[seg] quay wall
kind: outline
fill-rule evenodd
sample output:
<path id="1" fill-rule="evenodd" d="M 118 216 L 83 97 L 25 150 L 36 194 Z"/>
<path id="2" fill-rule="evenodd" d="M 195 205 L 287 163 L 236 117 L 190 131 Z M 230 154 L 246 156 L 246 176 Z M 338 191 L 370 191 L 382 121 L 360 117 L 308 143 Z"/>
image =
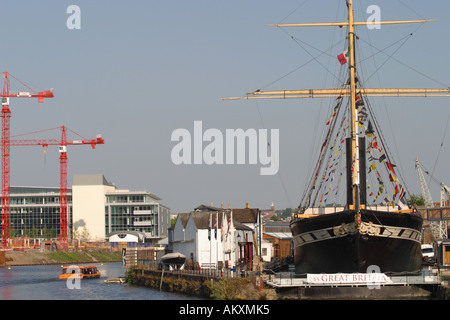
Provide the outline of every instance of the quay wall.
<path id="1" fill-rule="evenodd" d="M 212 275 L 205 273 L 194 273 L 174 271 L 165 271 L 138 266 L 129 269 L 126 275 L 126 281 L 131 284 L 150 288 L 170 292 L 206 299 L 225 300 L 277 300 L 276 290 L 263 288 L 262 283 L 262 279 L 255 277 L 232 278 Z"/>

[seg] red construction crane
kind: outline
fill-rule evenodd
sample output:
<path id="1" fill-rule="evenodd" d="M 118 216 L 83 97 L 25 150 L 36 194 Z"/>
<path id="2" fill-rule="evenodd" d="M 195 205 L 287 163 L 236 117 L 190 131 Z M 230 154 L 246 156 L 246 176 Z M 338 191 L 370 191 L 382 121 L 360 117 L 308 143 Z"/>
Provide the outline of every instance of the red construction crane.
<path id="1" fill-rule="evenodd" d="M 4 247 L 8 246 L 8 240 L 10 237 L 10 124 L 11 112 L 9 108 L 9 98 L 38 98 L 38 102 L 43 102 L 45 98 L 53 98 L 54 96 L 53 92 L 51 91 L 36 92 L 6 71 L 2 73 L 4 77 L 4 81 L 2 97 L 1 126 L 1 156 L 2 182 L 1 180 L 2 188 L 1 207 L 2 229 L 2 243 Z M 9 76 L 15 79 L 31 91 L 23 91 L 16 93 L 10 93 L 10 83 Z"/>
<path id="2" fill-rule="evenodd" d="M 52 145 L 58 145 L 60 155 L 59 159 L 60 163 L 60 240 L 66 240 L 68 235 L 67 232 L 67 166 L 68 159 L 67 154 L 67 145 L 90 145 L 94 150 L 97 144 L 104 144 L 104 141 L 99 133 L 95 139 L 85 139 L 78 134 L 62 125 L 61 127 L 33 132 L 28 134 L 33 134 L 56 129 L 61 129 L 61 140 L 51 139 L 28 139 L 10 140 L 11 146 L 22 146 L 39 145 L 45 147 Z M 80 140 L 67 140 L 67 130 L 68 130 L 82 138 Z M 19 137 L 17 135 L 12 137 Z"/>

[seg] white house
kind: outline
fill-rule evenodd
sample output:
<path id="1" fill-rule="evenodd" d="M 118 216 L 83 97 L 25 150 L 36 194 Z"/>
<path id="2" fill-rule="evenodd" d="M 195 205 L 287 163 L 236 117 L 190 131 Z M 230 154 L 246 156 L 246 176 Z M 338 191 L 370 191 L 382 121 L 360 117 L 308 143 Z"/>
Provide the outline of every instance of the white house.
<path id="1" fill-rule="evenodd" d="M 197 211 L 178 215 L 170 242 L 173 252 L 179 252 L 183 254 L 194 262 L 198 262 L 200 267 L 209 267 L 216 268 L 222 262 L 224 267 L 232 268 L 242 263 L 247 263 L 252 262 L 254 254 L 254 234 L 253 229 L 236 220 L 234 217 L 233 210 L 226 210 L 220 209 L 216 211 L 210 210 L 205 210 L 199 211 L 197 207 Z"/>

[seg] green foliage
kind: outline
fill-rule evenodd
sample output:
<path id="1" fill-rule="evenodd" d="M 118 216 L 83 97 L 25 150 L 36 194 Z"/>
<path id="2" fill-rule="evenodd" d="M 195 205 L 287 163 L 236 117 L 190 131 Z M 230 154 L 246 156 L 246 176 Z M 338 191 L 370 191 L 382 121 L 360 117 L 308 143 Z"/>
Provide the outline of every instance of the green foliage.
<path id="1" fill-rule="evenodd" d="M 425 204 L 425 200 L 423 196 L 424 195 L 418 195 L 412 194 L 409 200 L 407 200 L 408 205 L 411 206 L 424 206 Z"/>

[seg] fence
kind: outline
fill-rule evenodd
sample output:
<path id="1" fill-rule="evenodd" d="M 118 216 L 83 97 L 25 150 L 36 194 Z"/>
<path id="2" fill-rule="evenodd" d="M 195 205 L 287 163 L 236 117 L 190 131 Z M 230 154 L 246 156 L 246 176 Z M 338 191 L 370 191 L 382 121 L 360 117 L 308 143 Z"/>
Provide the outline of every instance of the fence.
<path id="1" fill-rule="evenodd" d="M 371 281 L 369 282 L 351 282 L 347 281 L 343 282 L 335 281 L 331 283 L 309 282 L 305 275 L 298 275 L 291 273 L 278 273 L 269 275 L 267 283 L 275 287 L 304 287 L 327 286 L 362 286 L 378 284 L 381 286 L 397 285 L 406 286 L 412 285 L 435 284 L 440 283 L 441 279 L 438 273 L 437 273 L 432 270 L 423 270 L 420 274 L 412 275 L 392 275 L 386 276 L 390 281 L 377 283 Z M 360 275 L 366 275 L 365 273 Z"/>

